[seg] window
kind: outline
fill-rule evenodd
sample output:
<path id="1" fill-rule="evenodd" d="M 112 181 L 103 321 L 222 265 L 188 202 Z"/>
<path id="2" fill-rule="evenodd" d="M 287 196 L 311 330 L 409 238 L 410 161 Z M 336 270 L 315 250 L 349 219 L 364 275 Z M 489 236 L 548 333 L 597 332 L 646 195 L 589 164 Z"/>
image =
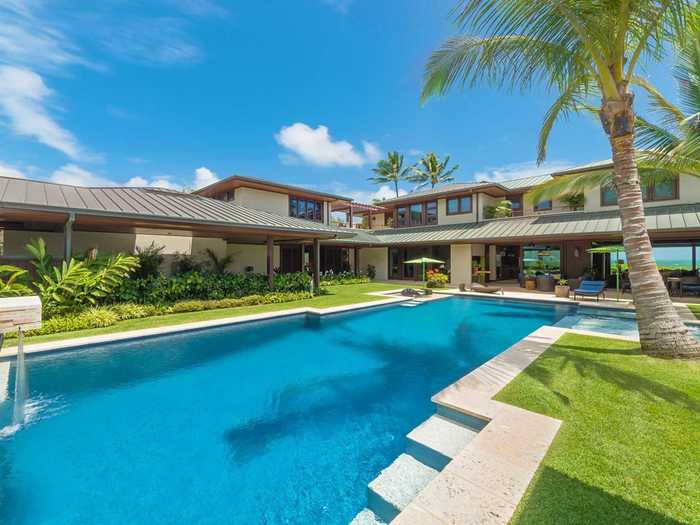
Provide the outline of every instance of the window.
<path id="1" fill-rule="evenodd" d="M 472 196 L 461 196 L 463 197 L 451 198 L 447 200 L 447 215 L 456 214 L 463 214 L 472 212 Z"/>
<path id="2" fill-rule="evenodd" d="M 511 203 L 512 216 L 522 216 L 522 195 L 512 195 L 505 198 Z"/>
<path id="3" fill-rule="evenodd" d="M 659 201 L 674 200 L 679 198 L 678 176 L 655 181 L 650 179 L 646 184 L 643 181 L 641 186 L 642 194 L 643 202 L 654 202 Z M 601 188 L 601 206 L 609 206 L 617 204 L 617 195 L 616 190 L 613 184 L 609 184 Z"/>
<path id="4" fill-rule="evenodd" d="M 293 217 L 310 220 L 318 222 L 323 222 L 323 205 L 321 202 L 312 200 L 293 197 L 290 197 L 289 204 L 289 215 Z"/>
<path id="5" fill-rule="evenodd" d="M 425 223 L 428 225 L 434 225 L 438 223 L 437 206 L 437 201 L 426 202 L 425 209 Z"/>
<path id="6" fill-rule="evenodd" d="M 547 211 L 552 209 L 552 201 L 550 200 L 544 200 L 535 205 L 534 210 L 537 211 Z"/>
<path id="7" fill-rule="evenodd" d="M 608 184 L 601 187 L 601 206 L 609 206 L 617 204 L 617 196 L 616 189 L 613 184 Z"/>
<path id="8" fill-rule="evenodd" d="M 667 179 L 657 181 L 650 185 L 652 191 L 651 200 L 656 201 L 673 200 L 678 198 L 678 177 Z"/>
<path id="9" fill-rule="evenodd" d="M 395 214 L 397 227 L 429 225 L 434 225 L 438 223 L 437 208 L 437 201 L 431 201 L 424 203 L 415 203 L 396 208 Z"/>
<path id="10" fill-rule="evenodd" d="M 408 226 L 409 224 L 407 218 L 408 220 L 407 208 L 403 207 L 401 207 L 396 209 L 396 220 L 397 226 Z"/>
<path id="11" fill-rule="evenodd" d="M 417 225 L 421 225 L 423 221 L 423 205 L 420 203 L 410 205 L 410 223 L 412 226 Z"/>

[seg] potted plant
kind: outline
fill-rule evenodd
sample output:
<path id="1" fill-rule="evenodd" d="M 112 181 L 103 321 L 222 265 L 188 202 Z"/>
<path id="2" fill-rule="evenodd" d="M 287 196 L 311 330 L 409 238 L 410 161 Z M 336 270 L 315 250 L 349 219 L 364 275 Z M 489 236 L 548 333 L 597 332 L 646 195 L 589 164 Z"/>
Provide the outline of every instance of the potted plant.
<path id="1" fill-rule="evenodd" d="M 536 289 L 536 285 L 537 283 L 535 275 L 534 275 L 530 273 L 526 273 L 525 278 L 525 288 L 528 290 L 534 290 Z"/>
<path id="2" fill-rule="evenodd" d="M 555 287 L 555 296 L 562 298 L 568 298 L 570 293 L 570 287 L 566 279 L 561 279 Z"/>

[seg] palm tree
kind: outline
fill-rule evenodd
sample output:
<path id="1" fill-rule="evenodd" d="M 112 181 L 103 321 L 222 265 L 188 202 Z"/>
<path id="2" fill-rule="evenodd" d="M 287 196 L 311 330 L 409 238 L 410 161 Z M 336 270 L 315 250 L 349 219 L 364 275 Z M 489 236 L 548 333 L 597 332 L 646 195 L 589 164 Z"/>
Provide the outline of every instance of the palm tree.
<path id="1" fill-rule="evenodd" d="M 418 183 L 417 190 L 430 184 L 432 189 L 439 184 L 446 183 L 454 180 L 453 173 L 459 168 L 459 164 L 454 166 L 448 170 L 447 168 L 450 158 L 448 155 L 442 163 L 436 154 L 431 152 L 427 154 L 421 159 L 420 164 L 423 167 L 413 166 L 413 174 L 407 177 L 407 181 Z"/>
<path id="2" fill-rule="evenodd" d="M 399 188 L 398 186 L 400 181 L 406 179 L 411 168 L 409 167 L 403 168 L 404 157 L 396 151 L 388 152 L 387 158 L 379 160 L 376 167 L 371 170 L 377 175 L 367 179 L 376 184 L 393 184 L 395 189 L 396 197 L 399 197 Z"/>
<path id="3" fill-rule="evenodd" d="M 481 81 L 499 87 L 527 89 L 543 85 L 559 95 L 545 115 L 538 143 L 538 161 L 544 161 L 549 134 L 556 121 L 599 100 L 598 112 L 603 129 L 610 139 L 614 169 L 613 181 L 617 192 L 623 239 L 628 262 L 642 349 L 649 354 L 664 356 L 700 356 L 700 342 L 693 338 L 675 310 L 655 263 L 646 224 L 634 143 L 635 122 L 634 95 L 631 88 L 640 60 L 659 61 L 669 45 L 684 42 L 688 24 L 695 21 L 694 2 L 686 0 L 618 0 L 611 2 L 592 0 L 462 0 L 456 9 L 458 27 L 469 28 L 471 35 L 461 35 L 449 39 L 430 57 L 426 69 L 422 99 L 446 93 L 456 84 L 472 86 Z"/>

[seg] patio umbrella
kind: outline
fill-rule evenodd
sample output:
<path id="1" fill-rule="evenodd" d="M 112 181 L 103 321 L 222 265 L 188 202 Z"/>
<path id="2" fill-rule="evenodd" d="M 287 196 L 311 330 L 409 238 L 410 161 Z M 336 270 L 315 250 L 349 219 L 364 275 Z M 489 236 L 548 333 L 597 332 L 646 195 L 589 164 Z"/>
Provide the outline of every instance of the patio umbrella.
<path id="1" fill-rule="evenodd" d="M 426 257 L 421 257 L 407 261 L 405 261 L 404 264 L 422 264 L 422 271 L 423 281 L 425 281 L 425 263 L 442 264 L 446 263 L 443 261 Z"/>
<path id="2" fill-rule="evenodd" d="M 586 250 L 590 253 L 608 253 L 610 254 L 615 253 L 616 255 L 617 266 L 616 271 L 616 278 L 617 300 L 621 299 L 620 298 L 620 264 L 619 253 L 625 253 L 625 249 L 623 245 L 613 245 L 609 246 L 604 246 L 593 248 Z"/>

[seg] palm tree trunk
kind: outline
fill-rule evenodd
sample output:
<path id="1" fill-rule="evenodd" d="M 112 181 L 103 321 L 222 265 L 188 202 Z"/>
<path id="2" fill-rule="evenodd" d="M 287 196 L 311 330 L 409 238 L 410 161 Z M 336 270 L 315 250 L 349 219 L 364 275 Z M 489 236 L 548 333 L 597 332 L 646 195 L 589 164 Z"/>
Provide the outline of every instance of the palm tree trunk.
<path id="1" fill-rule="evenodd" d="M 396 197 L 398 198 L 399 197 L 398 180 L 394 180 L 395 188 Z"/>
<path id="2" fill-rule="evenodd" d="M 620 136 L 611 135 L 611 140 L 614 168 L 614 181 L 617 191 L 623 238 L 629 269 L 629 275 L 640 335 L 641 348 L 645 353 L 662 357 L 700 357 L 700 342 L 690 334 L 671 301 L 654 259 L 646 224 L 639 175 L 635 159 L 634 136 L 631 132 Z"/>

